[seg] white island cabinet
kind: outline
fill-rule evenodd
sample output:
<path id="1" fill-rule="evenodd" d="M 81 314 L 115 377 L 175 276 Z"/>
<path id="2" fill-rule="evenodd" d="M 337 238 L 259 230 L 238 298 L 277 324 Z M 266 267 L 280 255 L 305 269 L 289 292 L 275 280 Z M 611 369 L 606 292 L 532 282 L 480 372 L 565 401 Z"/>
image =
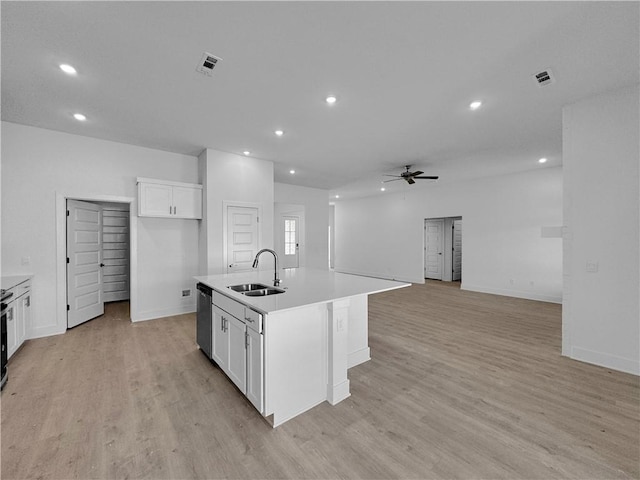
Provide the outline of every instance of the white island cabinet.
<path id="1" fill-rule="evenodd" d="M 229 286 L 256 283 L 273 286 L 274 271 L 217 275 L 196 277 L 197 281 L 213 289 L 212 304 L 212 358 L 258 410 L 274 427 L 325 401 L 334 405 L 350 396 L 348 369 L 370 359 L 368 343 L 368 295 L 407 286 L 407 283 L 303 268 L 279 271 L 282 281 L 279 287 L 284 293 L 258 297 L 253 297 L 231 290 Z"/>

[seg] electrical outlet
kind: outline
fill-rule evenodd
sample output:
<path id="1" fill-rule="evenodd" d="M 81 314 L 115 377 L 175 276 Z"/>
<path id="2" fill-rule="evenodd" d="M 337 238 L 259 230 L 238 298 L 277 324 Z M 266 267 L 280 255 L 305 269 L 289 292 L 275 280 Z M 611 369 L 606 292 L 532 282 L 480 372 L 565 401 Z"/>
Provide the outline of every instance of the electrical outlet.
<path id="1" fill-rule="evenodd" d="M 586 271 L 590 273 L 597 273 L 599 269 L 599 265 L 597 261 L 587 261 L 586 266 Z"/>
<path id="2" fill-rule="evenodd" d="M 182 297 L 187 297 L 191 296 L 191 290 L 189 289 L 185 289 L 187 290 L 182 290 Z"/>

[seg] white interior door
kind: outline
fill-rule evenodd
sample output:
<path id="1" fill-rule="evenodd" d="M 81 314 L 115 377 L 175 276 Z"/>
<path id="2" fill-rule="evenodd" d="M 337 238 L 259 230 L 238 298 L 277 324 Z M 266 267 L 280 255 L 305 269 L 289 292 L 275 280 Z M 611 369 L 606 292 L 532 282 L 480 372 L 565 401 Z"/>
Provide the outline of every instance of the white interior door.
<path id="1" fill-rule="evenodd" d="M 444 219 L 438 219 L 434 220 L 425 220 L 425 265 L 424 272 L 425 278 L 432 279 L 442 280 L 443 271 L 444 229 Z"/>
<path id="2" fill-rule="evenodd" d="M 453 223 L 453 244 L 452 251 L 453 255 L 452 260 L 452 280 L 457 281 L 461 280 L 462 262 L 462 220 L 455 220 Z"/>
<path id="3" fill-rule="evenodd" d="M 251 270 L 254 257 L 257 253 L 259 244 L 258 235 L 258 208 L 252 207 L 227 206 L 227 223 L 226 227 L 227 245 L 227 273 L 247 271 Z"/>
<path id="4" fill-rule="evenodd" d="M 299 217 L 295 216 L 283 216 L 282 229 L 283 227 L 284 254 L 282 260 L 282 268 L 299 268 L 299 234 L 300 224 Z"/>
<path id="5" fill-rule="evenodd" d="M 102 271 L 102 222 L 101 207 L 95 204 L 67 199 L 67 327 L 71 328 L 98 316 L 104 313 Z"/>

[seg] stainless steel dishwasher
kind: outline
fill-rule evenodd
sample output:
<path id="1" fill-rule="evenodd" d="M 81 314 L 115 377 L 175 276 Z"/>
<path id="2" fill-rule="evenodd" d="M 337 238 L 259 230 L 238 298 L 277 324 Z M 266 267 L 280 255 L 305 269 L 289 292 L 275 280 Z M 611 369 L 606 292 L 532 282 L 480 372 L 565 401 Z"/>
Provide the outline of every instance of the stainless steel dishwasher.
<path id="1" fill-rule="evenodd" d="M 197 287 L 198 294 L 197 311 L 196 342 L 200 348 L 207 356 L 210 360 L 212 357 L 212 288 L 198 282 Z"/>

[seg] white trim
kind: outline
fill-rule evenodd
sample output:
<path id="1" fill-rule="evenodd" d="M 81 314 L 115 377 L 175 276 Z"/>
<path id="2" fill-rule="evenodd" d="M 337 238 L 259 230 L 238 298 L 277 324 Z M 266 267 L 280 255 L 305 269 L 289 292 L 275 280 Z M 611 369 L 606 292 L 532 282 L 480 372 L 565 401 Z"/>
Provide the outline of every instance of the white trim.
<path id="1" fill-rule="evenodd" d="M 262 248 L 262 228 L 263 223 L 262 208 L 262 203 L 231 201 L 223 200 L 222 227 L 223 240 L 222 244 L 223 250 L 223 273 L 228 273 L 227 238 L 227 220 L 228 218 L 227 211 L 229 207 L 235 207 L 256 208 L 258 211 L 258 251 Z"/>
<path id="2" fill-rule="evenodd" d="M 203 185 L 190 183 L 172 181 L 159 179 L 154 179 L 141 177 L 137 177 L 136 183 L 147 183 L 164 185 L 171 186 L 185 187 L 190 188 L 203 189 Z"/>
<path id="3" fill-rule="evenodd" d="M 516 290 L 489 288 L 476 285 L 470 285 L 467 283 L 461 283 L 461 290 L 464 290 L 482 293 L 486 293 L 496 295 L 540 301 L 561 304 L 562 302 L 562 296 L 549 295 L 533 292 L 529 292 Z"/>
<path id="4" fill-rule="evenodd" d="M 183 306 L 168 308 L 157 310 L 151 310 L 142 312 L 138 312 L 136 319 L 132 319 L 132 322 L 136 322 L 152 320 L 167 317 L 186 314 L 193 313 L 196 311 L 193 305 L 183 305 Z"/>
<path id="5" fill-rule="evenodd" d="M 640 363 L 639 359 L 633 359 L 615 356 L 607 353 L 589 350 L 573 346 L 571 349 L 571 353 L 568 357 L 578 361 L 580 361 L 599 366 L 604 368 L 608 368 L 636 375 L 640 375 Z"/>
<path id="6" fill-rule="evenodd" d="M 349 369 L 353 367 L 361 364 L 370 360 L 371 359 L 370 354 L 370 348 L 366 347 L 348 354 L 348 358 L 347 367 Z"/>
<path id="7" fill-rule="evenodd" d="M 47 325 L 33 330 L 28 338 L 36 338 L 63 333 L 67 330 L 66 297 L 67 290 L 66 275 L 66 200 L 71 199 L 85 201 L 123 203 L 129 203 L 130 219 L 130 310 L 131 321 L 138 320 L 138 308 L 137 245 L 137 224 L 138 218 L 136 214 L 137 210 L 135 197 L 129 197 L 106 195 L 80 194 L 76 195 L 58 192 L 56 191 L 55 213 L 56 225 L 56 307 L 55 324 Z"/>

